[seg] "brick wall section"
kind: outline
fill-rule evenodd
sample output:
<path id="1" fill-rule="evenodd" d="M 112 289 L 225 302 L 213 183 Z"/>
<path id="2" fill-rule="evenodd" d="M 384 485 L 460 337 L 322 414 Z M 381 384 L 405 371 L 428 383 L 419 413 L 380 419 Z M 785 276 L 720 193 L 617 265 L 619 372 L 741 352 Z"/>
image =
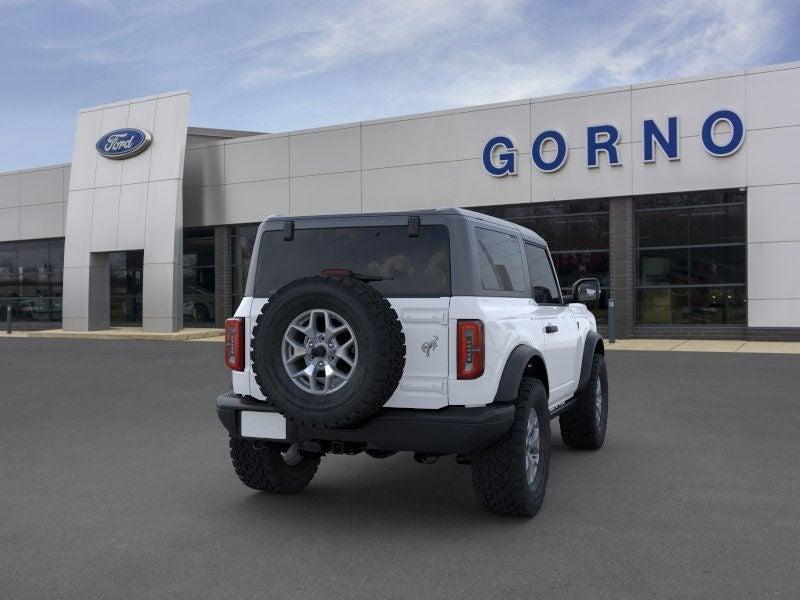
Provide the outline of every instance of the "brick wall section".
<path id="1" fill-rule="evenodd" d="M 616 313 L 615 324 L 616 338 L 625 338 L 630 337 L 634 320 L 634 287 L 635 283 L 633 237 L 633 222 L 632 199 L 628 197 L 610 199 L 609 230 L 611 289 L 611 296 L 614 300 Z"/>
<path id="2" fill-rule="evenodd" d="M 746 327 L 742 326 L 681 326 L 677 325 L 659 326 L 647 326 L 639 325 L 634 328 L 630 337 L 645 339 L 698 339 L 721 340 L 746 340 Z"/>
<path id="3" fill-rule="evenodd" d="M 747 328 L 747 335 L 746 339 L 750 341 L 793 341 L 800 342 L 800 328 L 760 327 L 754 328 Z"/>
<path id="4" fill-rule="evenodd" d="M 230 227 L 223 225 L 215 227 L 215 326 L 220 327 L 224 326 L 224 321 L 232 314 L 231 301 L 231 240 Z"/>

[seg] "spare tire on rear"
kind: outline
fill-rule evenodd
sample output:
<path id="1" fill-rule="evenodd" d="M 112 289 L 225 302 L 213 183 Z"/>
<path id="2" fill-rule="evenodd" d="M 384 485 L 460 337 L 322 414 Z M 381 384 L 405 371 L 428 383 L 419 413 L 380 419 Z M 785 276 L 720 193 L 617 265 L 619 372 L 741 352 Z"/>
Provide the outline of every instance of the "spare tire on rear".
<path id="1" fill-rule="evenodd" d="M 300 424 L 321 428 L 339 427 L 361 421 L 381 408 L 397 388 L 405 365 L 405 339 L 398 316 L 388 301 L 372 286 L 352 278 L 306 277 L 287 284 L 272 295 L 262 309 L 253 332 L 251 354 L 256 381 L 268 402 L 288 418 Z"/>

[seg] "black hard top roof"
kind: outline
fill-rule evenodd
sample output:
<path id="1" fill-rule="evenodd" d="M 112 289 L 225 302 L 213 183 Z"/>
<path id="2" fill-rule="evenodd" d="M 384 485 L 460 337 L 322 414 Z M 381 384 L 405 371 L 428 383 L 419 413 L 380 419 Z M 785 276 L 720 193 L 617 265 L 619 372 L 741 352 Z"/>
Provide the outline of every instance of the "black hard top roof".
<path id="1" fill-rule="evenodd" d="M 518 230 L 524 239 L 546 246 L 546 242 L 537 234 L 529 229 L 508 221 L 474 211 L 461 208 L 438 208 L 409 211 L 375 212 L 365 213 L 350 213 L 323 215 L 296 216 L 274 215 L 267 217 L 266 221 L 293 221 L 352 218 L 357 219 L 367 217 L 405 217 L 431 215 L 446 216 L 455 216 L 484 222 L 495 225 Z"/>

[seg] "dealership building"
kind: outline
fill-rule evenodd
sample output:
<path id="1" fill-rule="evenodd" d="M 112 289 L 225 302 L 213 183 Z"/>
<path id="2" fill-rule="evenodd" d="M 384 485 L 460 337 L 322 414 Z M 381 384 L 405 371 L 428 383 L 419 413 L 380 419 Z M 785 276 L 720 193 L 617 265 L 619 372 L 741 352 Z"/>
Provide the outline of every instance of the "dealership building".
<path id="1" fill-rule="evenodd" d="M 241 299 L 258 223 L 270 214 L 299 215 L 422 210 L 440 207 L 465 207 L 526 225 L 548 240 L 563 288 L 580 277 L 597 276 L 614 305 L 617 337 L 691 337 L 800 340 L 800 62 L 706 76 L 631 85 L 283 133 L 262 133 L 189 127 L 190 93 L 182 91 L 117 102 L 78 111 L 73 162 L 0 174 L 0 318 L 10 308 L 17 327 L 54 327 L 86 331 L 128 324 L 163 333 L 189 326 L 220 326 Z M 601 327 L 608 319 L 607 311 L 597 309 Z"/>

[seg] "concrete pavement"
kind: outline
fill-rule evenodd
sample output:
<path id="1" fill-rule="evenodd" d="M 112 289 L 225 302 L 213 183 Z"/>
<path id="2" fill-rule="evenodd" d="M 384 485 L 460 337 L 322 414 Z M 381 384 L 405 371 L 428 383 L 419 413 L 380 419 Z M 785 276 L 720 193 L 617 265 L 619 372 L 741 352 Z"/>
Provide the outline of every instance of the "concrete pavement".
<path id="1" fill-rule="evenodd" d="M 447 457 L 430 466 L 415 464 L 407 453 L 379 461 L 362 455 L 324 457 L 317 477 L 303 494 L 287 497 L 260 494 L 241 486 L 230 467 L 225 433 L 215 417 L 214 397 L 230 385 L 217 344 L 49 339 L 0 339 L 0 516 L 0 598 L 122 599 L 303 598 L 347 599 L 626 598 L 793 598 L 800 587 L 800 480 L 798 470 L 800 417 L 795 356 L 727 353 L 608 352 L 611 393 L 610 421 L 606 447 L 596 453 L 566 449 L 554 428 L 550 483 L 543 509 L 533 521 L 502 518 L 486 513 L 472 498 L 469 470 Z"/>

